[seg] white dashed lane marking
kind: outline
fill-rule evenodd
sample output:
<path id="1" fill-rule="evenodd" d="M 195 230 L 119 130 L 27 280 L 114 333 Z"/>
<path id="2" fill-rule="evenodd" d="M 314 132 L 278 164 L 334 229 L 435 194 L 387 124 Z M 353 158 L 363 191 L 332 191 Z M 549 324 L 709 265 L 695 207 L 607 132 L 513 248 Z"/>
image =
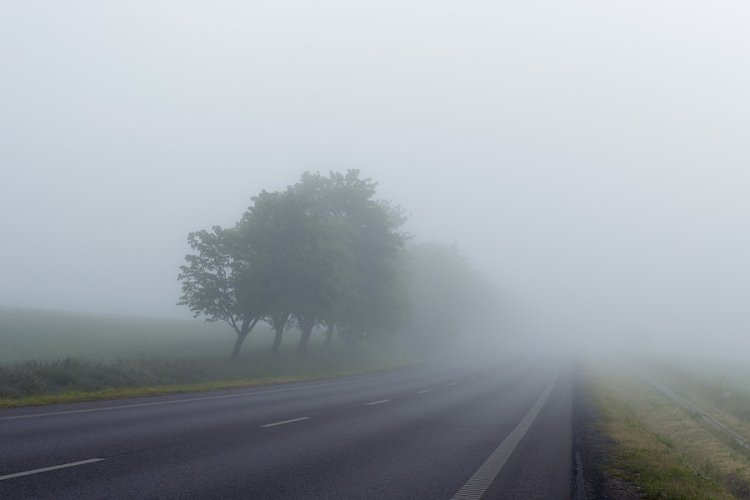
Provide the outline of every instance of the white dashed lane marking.
<path id="1" fill-rule="evenodd" d="M 262 425 L 259 427 L 266 428 L 281 425 L 292 423 L 305 420 L 310 419 L 310 417 L 299 417 L 301 418 L 292 419 L 273 423 Z"/>
<path id="2" fill-rule="evenodd" d="M 22 472 L 6 475 L 0 476 L 0 481 L 11 479 L 19 477 L 41 473 L 88 464 L 102 461 L 105 459 L 97 458 L 87 460 L 69 463 L 55 466 L 48 467 Z"/>
<path id="3" fill-rule="evenodd" d="M 366 405 L 370 406 L 371 405 L 375 405 L 385 403 L 390 401 L 390 399 L 384 399 L 386 400 L 382 400 L 368 403 Z"/>

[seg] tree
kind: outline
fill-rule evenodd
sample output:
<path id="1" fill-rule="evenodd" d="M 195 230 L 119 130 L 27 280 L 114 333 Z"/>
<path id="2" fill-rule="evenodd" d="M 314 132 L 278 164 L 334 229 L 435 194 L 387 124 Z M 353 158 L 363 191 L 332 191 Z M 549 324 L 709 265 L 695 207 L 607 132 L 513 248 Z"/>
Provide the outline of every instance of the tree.
<path id="1" fill-rule="evenodd" d="M 283 334 L 289 322 L 291 311 L 289 310 L 278 310 L 268 315 L 267 320 L 275 331 L 274 340 L 270 351 L 274 354 L 278 354 L 281 343 L 283 339 Z"/>
<path id="2" fill-rule="evenodd" d="M 258 271 L 256 277 L 263 286 L 266 297 L 265 317 L 276 330 L 272 351 L 277 353 L 285 327 L 290 324 L 298 326 L 302 332 L 298 352 L 305 352 L 308 340 L 314 327 L 318 325 L 323 317 L 329 317 L 334 314 L 338 298 L 345 292 L 349 278 L 350 260 L 347 250 L 345 228 L 333 218 L 327 218 L 312 206 L 312 202 L 292 189 L 282 192 L 270 193 L 263 191 L 253 199 L 254 204 L 247 211 L 237 227 L 247 245 L 252 246 Z"/>
<path id="3" fill-rule="evenodd" d="M 245 339 L 263 315 L 263 295 L 255 276 L 254 256 L 251 250 L 243 244 L 242 239 L 235 229 L 224 229 L 219 226 L 214 226 L 211 232 L 203 230 L 190 233 L 188 237 L 189 244 L 196 254 L 190 254 L 185 257 L 187 264 L 180 267 L 181 272 L 178 277 L 182 284 L 183 294 L 177 305 L 187 305 L 197 318 L 203 314 L 208 322 L 224 321 L 236 331 L 237 337 L 230 359 L 236 360 Z"/>
<path id="4" fill-rule="evenodd" d="M 310 210 L 329 221 L 338 228 L 338 240 L 351 259 L 348 278 L 328 309 L 326 314 L 319 318 L 326 327 L 326 345 L 329 345 L 335 328 L 343 335 L 351 337 L 371 338 L 381 332 L 403 325 L 407 316 L 403 282 L 397 278 L 396 259 L 409 235 L 399 230 L 406 220 L 402 208 L 374 198 L 378 184 L 370 179 L 362 179 L 358 170 L 348 170 L 345 174 L 331 172 L 327 178 L 319 173 L 306 172 L 292 190 L 309 202 Z"/>
<path id="5" fill-rule="evenodd" d="M 467 329 L 479 327 L 493 311 L 495 304 L 495 293 L 493 287 L 471 265 L 468 259 L 459 253 L 458 246 L 431 242 L 413 246 L 408 249 L 408 258 L 406 264 L 409 276 L 409 295 L 413 310 L 413 316 L 409 331 L 412 343 L 421 345 L 422 350 L 428 351 L 437 349 L 455 340 Z"/>
<path id="6" fill-rule="evenodd" d="M 395 267 L 396 259 L 408 236 L 398 229 L 405 221 L 401 208 L 373 198 L 377 184 L 369 179 L 361 179 L 357 170 L 350 170 L 345 174 L 331 172 L 328 177 L 306 172 L 298 183 L 281 192 L 262 192 L 252 198 L 252 204 L 233 229 L 213 228 L 213 232 L 199 231 L 189 235 L 189 242 L 196 253 L 186 256 L 187 265 L 182 266 L 179 278 L 183 283 L 183 295 L 178 303 L 188 305 L 195 316 L 205 315 L 208 321 L 225 321 L 237 332 L 237 338 L 231 359 L 236 359 L 244 340 L 260 319 L 268 321 L 276 331 L 272 352 L 277 352 L 285 329 L 295 325 L 302 331 L 297 353 L 304 353 L 315 326 L 327 325 L 326 346 L 330 343 L 335 330 L 346 336 L 370 338 L 383 329 L 392 329 L 403 321 L 403 288 Z"/>
<path id="7" fill-rule="evenodd" d="M 290 202 L 279 192 L 270 193 L 265 190 L 252 199 L 253 205 L 249 207 L 237 225 L 237 230 L 248 247 L 253 248 L 256 268 L 256 277 L 262 285 L 266 299 L 265 319 L 276 331 L 271 351 L 277 354 L 292 308 L 290 291 L 294 286 L 294 270 L 293 263 L 294 257 L 289 251 L 293 246 L 293 240 L 296 230 L 290 216 Z"/>
<path id="8" fill-rule="evenodd" d="M 307 243 L 298 254 L 298 265 L 301 271 L 297 276 L 297 284 L 293 308 L 293 320 L 300 330 L 301 335 L 297 350 L 297 354 L 303 354 L 306 350 L 313 329 L 324 322 L 326 318 L 336 318 L 340 315 L 341 298 L 346 294 L 352 280 L 351 265 L 351 256 L 348 248 L 346 227 L 339 224 L 334 220 L 316 217 L 315 223 L 311 225 L 307 234 Z"/>

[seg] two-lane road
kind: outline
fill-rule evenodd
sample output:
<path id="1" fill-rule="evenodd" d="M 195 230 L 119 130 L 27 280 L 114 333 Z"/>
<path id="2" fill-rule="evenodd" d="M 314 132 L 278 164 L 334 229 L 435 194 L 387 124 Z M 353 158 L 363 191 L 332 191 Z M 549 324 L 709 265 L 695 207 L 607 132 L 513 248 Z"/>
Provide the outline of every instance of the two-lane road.
<path id="1" fill-rule="evenodd" d="M 353 377 L 228 391 L 0 411 L 0 499 L 230 498 L 349 499 L 369 498 L 408 499 L 571 498 L 571 371 L 554 363 L 534 363 L 524 360 L 481 363 L 456 360 Z"/>

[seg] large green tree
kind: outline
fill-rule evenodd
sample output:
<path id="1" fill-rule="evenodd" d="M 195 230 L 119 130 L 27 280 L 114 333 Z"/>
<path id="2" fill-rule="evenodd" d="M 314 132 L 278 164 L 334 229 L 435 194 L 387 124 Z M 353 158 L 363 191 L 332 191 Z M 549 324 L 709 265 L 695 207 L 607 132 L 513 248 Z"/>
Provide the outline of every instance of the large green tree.
<path id="1" fill-rule="evenodd" d="M 215 225 L 211 231 L 202 230 L 188 234 L 188 242 L 196 253 L 185 256 L 186 265 L 181 266 L 178 278 L 182 283 L 182 295 L 177 305 L 187 305 L 194 314 L 194 317 L 205 316 L 207 322 L 223 321 L 232 327 L 238 336 L 231 354 L 231 360 L 236 360 L 245 339 L 264 314 L 266 305 L 264 294 L 256 275 L 257 269 L 255 256 L 251 248 L 244 244 L 243 239 L 236 229 L 224 229 Z"/>
<path id="2" fill-rule="evenodd" d="M 286 192 L 269 193 L 265 191 L 253 199 L 254 205 L 249 208 L 238 225 L 238 230 L 252 249 L 258 269 L 256 276 L 262 285 L 267 298 L 266 317 L 276 331 L 272 350 L 277 353 L 285 327 L 289 324 L 294 324 L 302 331 L 298 352 L 304 352 L 313 329 L 326 317 L 334 315 L 340 297 L 346 293 L 351 274 L 351 260 L 348 250 L 346 226 L 334 217 L 328 217 L 316 210 L 312 201 L 289 188 Z"/>
<path id="3" fill-rule="evenodd" d="M 289 201 L 279 192 L 271 193 L 263 191 L 253 199 L 253 204 L 246 212 L 238 224 L 237 228 L 246 244 L 254 249 L 255 263 L 257 270 L 256 278 L 262 283 L 267 299 L 267 306 L 264 319 L 275 329 L 275 336 L 271 351 L 277 354 L 292 310 L 292 297 L 289 291 L 294 289 L 294 268 L 290 264 L 294 259 L 294 239 L 297 232 Z"/>
<path id="4" fill-rule="evenodd" d="M 359 170 L 349 170 L 345 173 L 331 172 L 328 176 L 306 172 L 298 183 L 289 188 L 308 202 L 309 209 L 331 223 L 338 230 L 332 233 L 351 260 L 349 264 L 349 274 L 328 308 L 318 319 L 327 329 L 326 342 L 328 346 L 335 328 L 347 336 L 370 338 L 379 333 L 391 330 L 403 325 L 407 317 L 406 296 L 403 282 L 399 278 L 396 262 L 398 255 L 408 238 L 407 234 L 400 229 L 406 220 L 400 207 L 375 198 L 377 183 L 368 178 L 361 178 Z"/>

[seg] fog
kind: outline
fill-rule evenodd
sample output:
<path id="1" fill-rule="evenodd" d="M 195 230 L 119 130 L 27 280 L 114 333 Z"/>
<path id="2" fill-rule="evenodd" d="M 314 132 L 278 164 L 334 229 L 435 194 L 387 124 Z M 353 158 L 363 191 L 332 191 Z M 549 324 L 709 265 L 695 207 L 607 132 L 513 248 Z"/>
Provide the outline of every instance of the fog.
<path id="1" fill-rule="evenodd" d="M 511 2 L 303 2 L 4 2 L 0 8 L 0 306 L 190 318 L 189 310 L 175 306 L 181 292 L 176 277 L 187 251 L 187 232 L 235 223 L 259 191 L 284 189 L 305 171 L 358 169 L 380 183 L 378 196 L 404 205 L 415 240 L 453 242 L 497 285 L 501 302 L 497 323 L 485 325 L 500 344 L 520 339 L 581 349 L 636 348 L 745 355 L 750 351 L 750 168 L 750 30 L 750 4 L 742 1 L 589 2 Z"/>

